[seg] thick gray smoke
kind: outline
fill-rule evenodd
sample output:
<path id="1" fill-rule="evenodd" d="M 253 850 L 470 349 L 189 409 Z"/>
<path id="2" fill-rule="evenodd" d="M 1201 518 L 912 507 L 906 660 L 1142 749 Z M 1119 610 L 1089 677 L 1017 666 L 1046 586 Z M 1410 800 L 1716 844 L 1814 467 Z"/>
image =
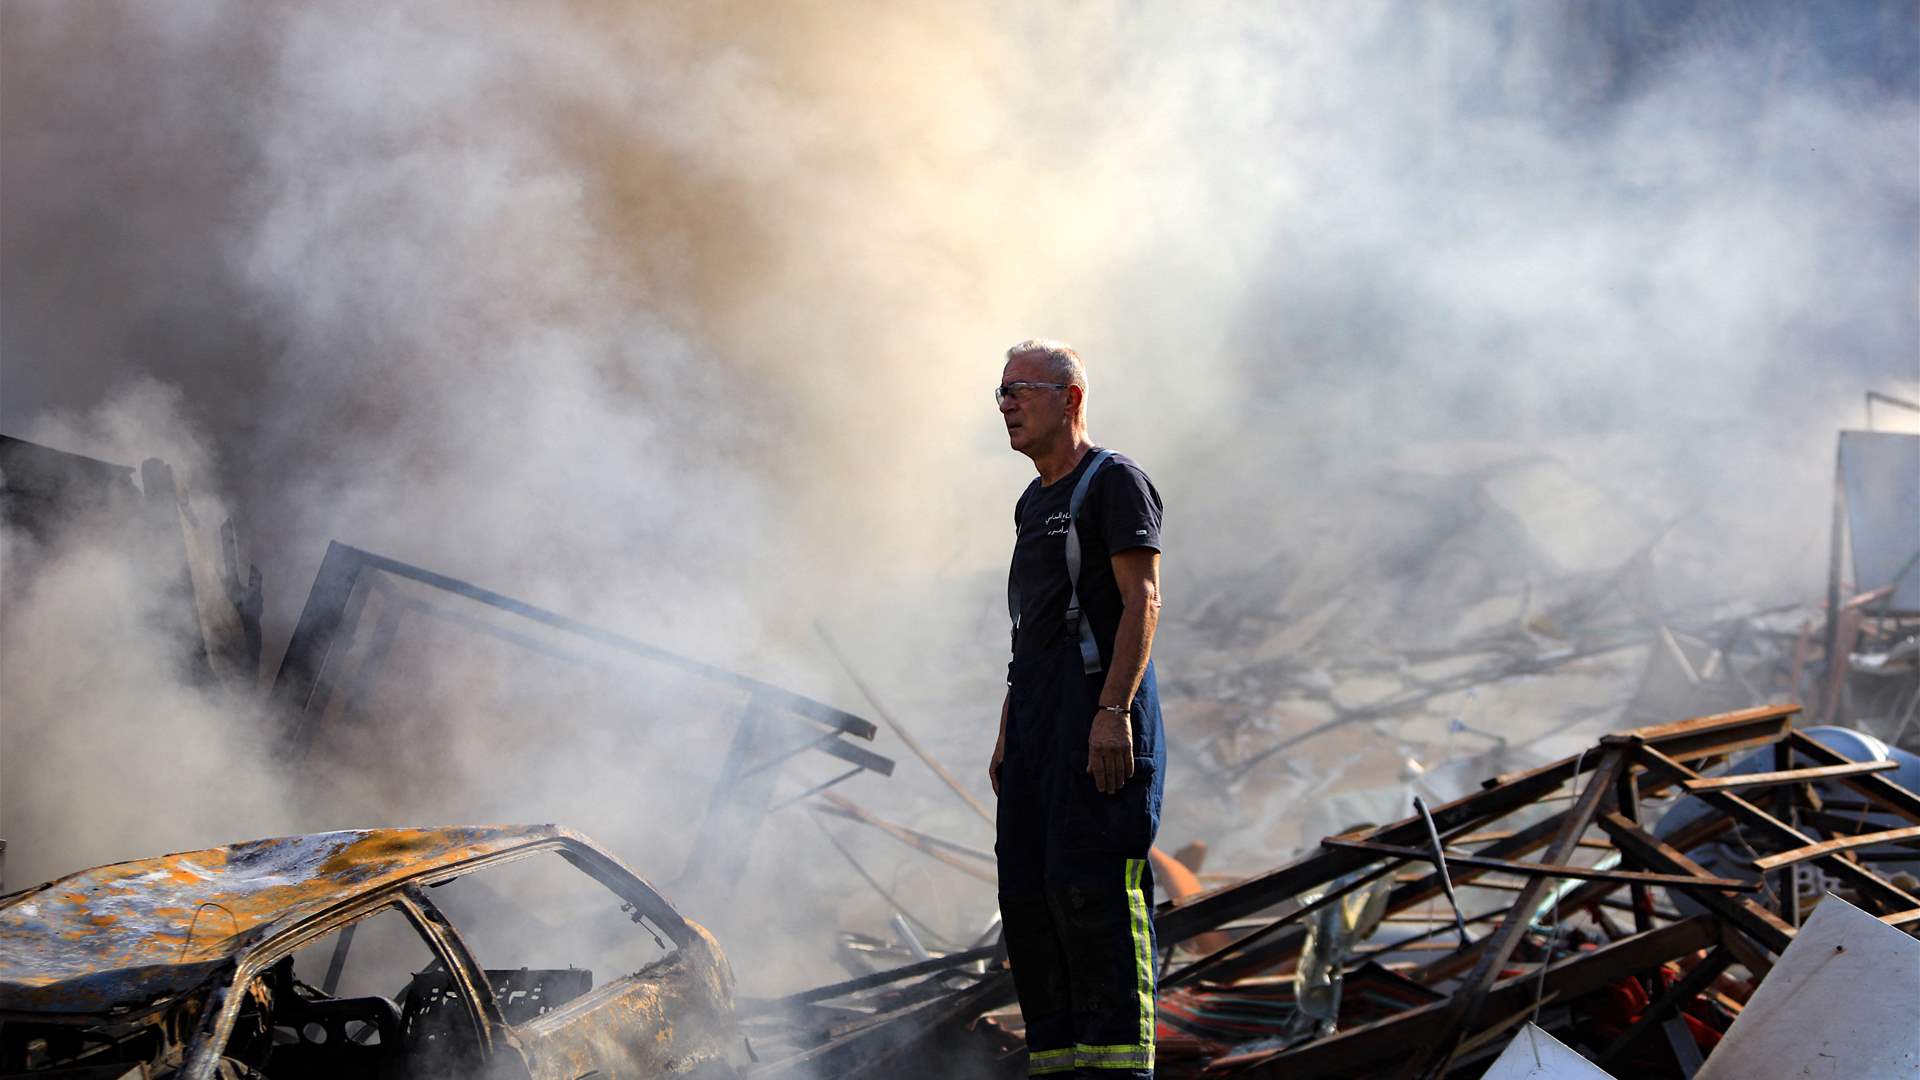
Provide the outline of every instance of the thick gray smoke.
<path id="1" fill-rule="evenodd" d="M 1724 538 L 1706 594 L 1803 591 L 1819 574 L 1833 429 L 1857 423 L 1862 390 L 1920 390 L 1920 96 L 1913 2 L 1425 5 L 767 5 L 88 3 L 12 0 L 0 7 L 0 430 L 123 463 L 169 454 L 205 496 L 240 513 L 266 576 L 269 670 L 330 538 L 432 567 L 864 711 L 808 630 L 823 618 L 969 780 L 990 748 L 1004 628 L 994 611 L 1012 498 L 1030 470 L 1006 449 L 987 395 L 1006 343 L 1040 333 L 1074 341 L 1090 359 L 1094 434 L 1146 463 L 1169 502 L 1169 659 L 1177 657 L 1183 586 L 1368 531 L 1345 497 L 1372 470 L 1482 461 L 1490 444 L 1548 448 L 1586 479 L 1660 503 L 1703 506 L 1692 527 Z M 10 880 L 169 846 L 433 813 L 433 805 L 349 783 L 351 810 L 291 822 L 265 782 L 205 806 L 179 793 L 238 765 L 271 776 L 245 742 L 251 711 L 166 692 L 159 714 L 198 717 L 190 759 L 164 771 L 119 773 L 84 813 L 34 815 L 36 836 L 14 834 Z M 4 722 L 76 775 L 84 746 L 149 714 L 154 664 L 66 678 L 102 625 L 127 627 L 117 596 L 63 555 L 10 603 Z M 642 761 L 628 789 L 554 803 L 566 779 L 528 765 L 521 788 L 469 798 L 436 784 L 438 806 L 569 818 L 646 868 L 673 769 Z M 835 857 L 790 811 L 753 881 L 791 896 L 844 881 Z M 853 791 L 861 800 L 986 841 L 895 743 L 900 775 Z M 909 893 L 991 889 L 907 868 L 893 884 Z M 173 827 L 125 829 L 164 802 Z M 482 744 L 453 779 L 485 774 Z M 467 708 L 452 677 L 436 708 Z"/>

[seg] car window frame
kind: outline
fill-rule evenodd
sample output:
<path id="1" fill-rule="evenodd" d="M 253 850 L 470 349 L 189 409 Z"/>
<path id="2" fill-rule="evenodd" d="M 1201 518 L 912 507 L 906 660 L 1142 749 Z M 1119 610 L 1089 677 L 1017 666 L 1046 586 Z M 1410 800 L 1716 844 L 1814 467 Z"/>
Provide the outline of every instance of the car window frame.
<path id="1" fill-rule="evenodd" d="M 507 1022 L 485 975 L 485 958 L 475 953 L 462 936 L 457 922 L 436 907 L 431 908 L 466 954 L 472 958 L 473 969 L 484 988 L 491 1022 L 510 1032 L 538 1033 L 596 1006 L 606 996 L 662 963 L 673 961 L 700 939 L 685 918 L 641 877 L 612 856 L 573 837 L 558 836 L 417 878 L 421 892 L 420 903 L 432 906 L 424 890 L 550 851 L 565 859 L 569 865 L 607 889 L 613 897 L 630 904 L 673 943 L 673 949 L 639 972 L 626 972 L 545 1013 L 516 1025 Z M 636 922 L 635 933 L 644 933 L 645 929 Z"/>
<path id="2" fill-rule="evenodd" d="M 248 953 L 216 992 L 215 1022 L 202 1028 L 196 1048 L 178 1075 L 189 1080 L 211 1080 L 233 1032 L 246 987 L 285 957 L 328 935 L 375 916 L 388 907 L 399 909 L 434 954 L 458 982 L 475 1043 L 483 1061 L 493 1058 L 496 1047 L 493 1026 L 502 1021 L 488 982 L 474 975 L 480 970 L 442 912 L 432 906 L 414 882 L 388 887 L 313 917 L 280 934 Z"/>

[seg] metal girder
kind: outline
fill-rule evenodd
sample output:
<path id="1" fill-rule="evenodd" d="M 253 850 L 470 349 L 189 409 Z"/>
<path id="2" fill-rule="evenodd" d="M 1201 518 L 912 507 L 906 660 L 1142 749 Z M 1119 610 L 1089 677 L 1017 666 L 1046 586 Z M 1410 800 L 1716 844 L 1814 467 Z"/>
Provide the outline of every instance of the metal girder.
<path id="1" fill-rule="evenodd" d="M 1474 969 L 1448 1005 L 1448 1036 L 1433 1052 L 1409 1059 L 1408 1075 L 1418 1075 L 1437 1070 L 1443 1073 L 1466 1035 L 1485 1010 L 1488 995 L 1500 972 L 1529 926 L 1532 911 L 1537 908 L 1553 884 L 1549 878 L 1530 878 L 1512 907 L 1510 915 L 1489 938 Z M 1565 863 L 1605 800 L 1611 796 L 1618 777 L 1629 765 L 1619 748 L 1605 748 L 1594 776 L 1580 793 L 1542 859 L 1548 863 Z"/>
<path id="2" fill-rule="evenodd" d="M 1817 856 L 1820 865 L 1837 879 L 1889 912 L 1920 906 L 1920 900 L 1837 853 Z M 1742 824 L 1758 828 L 1771 842 L 1790 847 L 1802 847 L 1815 840 L 1737 795 L 1724 791 L 1700 791 L 1694 796 L 1725 812 Z M 1649 746 L 1637 749 L 1639 760 L 1653 771 L 1680 780 L 1699 778 L 1699 774 Z"/>
<path id="3" fill-rule="evenodd" d="M 1791 942 L 1795 929 L 1764 907 L 1748 899 L 1721 895 L 1715 889 L 1687 889 L 1696 900 L 1739 927 L 1771 951 L 1779 953 Z M 1600 815 L 1599 823 L 1613 838 L 1622 851 L 1641 864 L 1660 867 L 1674 874 L 1707 876 L 1703 867 L 1615 812 Z"/>
<path id="4" fill-rule="evenodd" d="M 1434 1043 L 1448 1034 L 1451 1001 L 1439 1001 L 1284 1051 L 1216 1062 L 1216 1067 L 1242 1066 L 1232 1075 L 1250 1080 L 1314 1080 L 1321 1077 L 1352 1077 L 1405 1056 L 1410 1048 Z M 1536 992 L 1571 999 L 1627 976 L 1714 944 L 1716 931 L 1712 917 L 1699 916 L 1635 935 L 1550 964 L 1544 973 L 1531 971 L 1499 981 L 1488 993 L 1485 1004 L 1496 1015 L 1521 1018 Z"/>
<path id="5" fill-rule="evenodd" d="M 1443 857 L 1448 866 L 1471 867 L 1493 872 L 1563 880 L 1608 881 L 1621 884 L 1709 887 L 1744 892 L 1759 891 L 1760 885 L 1755 881 L 1708 876 L 1609 870 L 1581 866 L 1526 862 L 1447 853 Z M 1399 859 L 1433 862 L 1435 857 L 1427 850 L 1332 838 L 1321 841 L 1326 846 L 1356 849 Z"/>

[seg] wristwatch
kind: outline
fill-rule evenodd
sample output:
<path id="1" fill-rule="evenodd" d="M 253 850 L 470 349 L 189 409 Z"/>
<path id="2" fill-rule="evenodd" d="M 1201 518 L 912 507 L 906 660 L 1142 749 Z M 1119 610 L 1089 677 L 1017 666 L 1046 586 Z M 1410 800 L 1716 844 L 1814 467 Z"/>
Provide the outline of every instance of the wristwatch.
<path id="1" fill-rule="evenodd" d="M 1130 715 L 1130 707 L 1122 705 L 1103 705 L 1098 707 L 1098 711 L 1114 713 L 1124 717 Z"/>

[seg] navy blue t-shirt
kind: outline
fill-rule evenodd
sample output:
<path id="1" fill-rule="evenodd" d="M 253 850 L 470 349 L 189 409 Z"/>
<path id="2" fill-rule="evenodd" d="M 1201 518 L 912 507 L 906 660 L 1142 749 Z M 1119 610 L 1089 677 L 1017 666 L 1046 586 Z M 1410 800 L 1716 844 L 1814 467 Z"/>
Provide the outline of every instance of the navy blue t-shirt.
<path id="1" fill-rule="evenodd" d="M 1079 593 L 1083 614 L 1090 622 L 1104 662 L 1111 662 L 1113 643 L 1124 604 L 1110 562 L 1111 553 L 1136 548 L 1161 549 L 1162 498 L 1134 460 L 1114 452 L 1091 481 L 1078 518 L 1082 557 Z M 1046 659 L 1060 644 L 1069 597 L 1065 550 L 1065 534 L 1072 491 L 1100 448 L 1089 449 L 1073 471 L 1048 486 L 1035 477 L 1014 508 L 1017 536 L 1010 567 L 1010 587 L 1018 594 L 1021 609 L 1012 667 L 1017 670 Z"/>

